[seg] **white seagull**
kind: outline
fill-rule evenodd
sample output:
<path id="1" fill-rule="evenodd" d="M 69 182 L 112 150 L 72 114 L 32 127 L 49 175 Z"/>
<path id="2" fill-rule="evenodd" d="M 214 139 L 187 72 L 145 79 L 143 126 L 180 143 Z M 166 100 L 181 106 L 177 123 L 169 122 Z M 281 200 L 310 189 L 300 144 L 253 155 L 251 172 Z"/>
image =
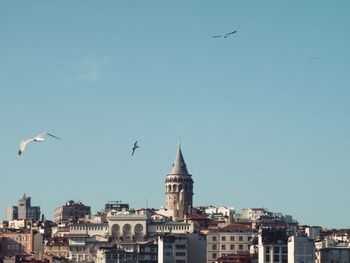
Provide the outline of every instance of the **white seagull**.
<path id="1" fill-rule="evenodd" d="M 43 132 L 45 133 L 41 133 L 33 137 L 25 139 L 21 141 L 19 146 L 18 155 L 21 155 L 25 149 L 26 145 L 30 142 L 34 141 L 35 142 L 41 142 L 45 140 L 45 136 L 47 135 L 57 139 L 60 140 L 62 140 L 61 139 L 47 132 Z"/>
<path id="2" fill-rule="evenodd" d="M 139 148 L 141 147 L 137 145 L 137 140 L 132 147 L 132 155 L 131 153 L 132 157 L 134 153 L 137 148 Z"/>

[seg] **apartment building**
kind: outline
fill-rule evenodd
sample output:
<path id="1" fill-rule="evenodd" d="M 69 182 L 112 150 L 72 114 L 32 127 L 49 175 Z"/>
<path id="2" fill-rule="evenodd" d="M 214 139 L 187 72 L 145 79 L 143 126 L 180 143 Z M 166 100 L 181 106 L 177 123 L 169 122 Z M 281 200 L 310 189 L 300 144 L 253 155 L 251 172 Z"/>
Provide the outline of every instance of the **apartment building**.
<path id="1" fill-rule="evenodd" d="M 209 229 L 207 236 L 207 263 L 213 263 L 217 261 L 221 257 L 225 256 L 229 254 L 236 254 L 250 251 L 249 250 L 249 246 L 250 246 L 253 235 L 252 229 L 249 225 L 241 224 L 231 224 L 227 226 L 220 228 L 218 227 Z"/>

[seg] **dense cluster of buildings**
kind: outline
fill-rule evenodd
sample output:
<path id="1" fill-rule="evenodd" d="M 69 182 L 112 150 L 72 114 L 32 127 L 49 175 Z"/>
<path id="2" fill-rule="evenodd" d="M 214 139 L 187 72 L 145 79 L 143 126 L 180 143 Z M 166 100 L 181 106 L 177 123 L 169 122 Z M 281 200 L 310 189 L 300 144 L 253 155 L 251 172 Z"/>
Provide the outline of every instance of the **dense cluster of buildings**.
<path id="1" fill-rule="evenodd" d="M 269 263 L 350 263 L 350 230 L 328 230 L 321 227 L 301 225 L 290 216 L 271 212 L 264 208 L 246 208 L 237 213 L 233 207 L 193 206 L 193 179 L 186 166 L 180 146 L 179 146 L 173 166 L 165 181 L 165 206 L 161 208 L 131 209 L 128 204 L 117 201 L 108 201 L 103 210 L 92 215 L 90 206 L 71 200 L 55 210 L 53 221 L 47 220 L 40 213 L 40 206 L 31 207 L 31 198 L 24 195 L 18 202 L 18 206 L 12 206 L 7 209 L 7 220 L 0 223 L 0 262 L 80 262 L 117 263 L 121 262 L 142 263 Z"/>

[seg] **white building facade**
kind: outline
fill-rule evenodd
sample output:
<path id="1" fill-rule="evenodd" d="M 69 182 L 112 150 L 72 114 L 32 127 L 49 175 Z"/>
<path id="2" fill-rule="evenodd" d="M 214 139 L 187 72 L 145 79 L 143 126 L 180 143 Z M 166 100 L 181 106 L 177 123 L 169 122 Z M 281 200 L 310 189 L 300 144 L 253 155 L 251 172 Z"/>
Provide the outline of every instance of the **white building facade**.
<path id="1" fill-rule="evenodd" d="M 288 263 L 314 263 L 315 261 L 315 246 L 314 241 L 305 236 L 292 236 L 288 238 Z"/>

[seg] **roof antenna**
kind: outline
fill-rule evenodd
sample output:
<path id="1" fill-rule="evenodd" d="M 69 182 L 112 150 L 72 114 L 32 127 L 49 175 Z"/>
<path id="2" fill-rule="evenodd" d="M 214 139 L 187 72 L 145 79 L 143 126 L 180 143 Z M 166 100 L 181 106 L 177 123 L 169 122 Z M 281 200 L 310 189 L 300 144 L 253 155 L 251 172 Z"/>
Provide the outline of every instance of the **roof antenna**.
<path id="1" fill-rule="evenodd" d="M 181 149 L 181 138 L 179 138 L 178 141 L 178 148 Z"/>

